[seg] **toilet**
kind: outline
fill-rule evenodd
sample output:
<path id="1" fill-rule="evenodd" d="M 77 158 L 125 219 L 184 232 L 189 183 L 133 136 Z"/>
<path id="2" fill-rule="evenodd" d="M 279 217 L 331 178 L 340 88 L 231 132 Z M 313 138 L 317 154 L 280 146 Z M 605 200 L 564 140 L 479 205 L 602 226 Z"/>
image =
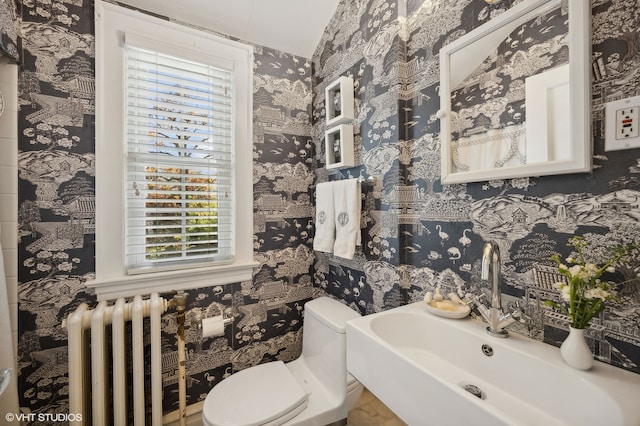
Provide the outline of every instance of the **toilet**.
<path id="1" fill-rule="evenodd" d="M 337 301 L 324 296 L 305 303 L 302 352 L 299 358 L 288 363 L 277 361 L 261 364 L 235 373 L 218 384 L 209 392 L 204 402 L 202 419 L 205 426 L 228 426 L 289 425 L 322 426 L 346 419 L 348 410 L 354 406 L 363 391 L 362 385 L 346 371 L 346 321 L 360 317 L 358 313 Z"/>

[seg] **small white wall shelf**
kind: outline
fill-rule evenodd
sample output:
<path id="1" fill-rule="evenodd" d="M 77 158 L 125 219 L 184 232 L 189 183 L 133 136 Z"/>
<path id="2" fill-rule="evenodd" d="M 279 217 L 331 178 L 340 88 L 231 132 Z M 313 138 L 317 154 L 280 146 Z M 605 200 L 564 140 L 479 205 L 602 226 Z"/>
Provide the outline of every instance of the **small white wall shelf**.
<path id="1" fill-rule="evenodd" d="M 325 131 L 325 147 L 326 169 L 337 169 L 349 167 L 354 167 L 353 126 L 352 125 L 341 124 Z"/>
<path id="2" fill-rule="evenodd" d="M 328 85 L 325 90 L 326 114 L 326 125 L 327 129 L 335 125 L 344 123 L 347 121 L 354 119 L 354 95 L 353 80 L 351 77 L 341 76 L 333 82 Z"/>

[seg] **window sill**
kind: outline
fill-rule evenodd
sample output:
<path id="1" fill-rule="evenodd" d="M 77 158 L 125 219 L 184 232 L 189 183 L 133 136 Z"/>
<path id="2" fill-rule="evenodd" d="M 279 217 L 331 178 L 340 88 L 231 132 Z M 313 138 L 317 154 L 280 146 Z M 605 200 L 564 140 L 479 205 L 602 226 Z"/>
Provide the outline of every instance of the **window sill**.
<path id="1" fill-rule="evenodd" d="M 93 289 L 98 300 L 110 300 L 122 297 L 130 297 L 140 294 L 161 293 L 181 290 L 185 290 L 222 285 L 251 280 L 253 275 L 253 269 L 260 264 L 256 262 L 249 263 L 197 268 L 186 270 L 178 270 L 145 274 L 125 275 L 118 277 L 110 277 L 103 279 L 98 279 L 86 282 L 86 286 Z"/>

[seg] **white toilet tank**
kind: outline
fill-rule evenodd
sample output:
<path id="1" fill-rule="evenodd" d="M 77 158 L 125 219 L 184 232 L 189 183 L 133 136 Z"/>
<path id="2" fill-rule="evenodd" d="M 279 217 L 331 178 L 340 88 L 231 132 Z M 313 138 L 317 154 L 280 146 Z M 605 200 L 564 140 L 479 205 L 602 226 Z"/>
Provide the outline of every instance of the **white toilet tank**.
<path id="1" fill-rule="evenodd" d="M 318 379 L 333 393 L 340 395 L 346 395 L 346 321 L 357 318 L 361 315 L 340 302 L 327 297 L 321 297 L 305 303 L 305 316 L 303 326 L 303 350 L 302 357 L 309 368 Z"/>

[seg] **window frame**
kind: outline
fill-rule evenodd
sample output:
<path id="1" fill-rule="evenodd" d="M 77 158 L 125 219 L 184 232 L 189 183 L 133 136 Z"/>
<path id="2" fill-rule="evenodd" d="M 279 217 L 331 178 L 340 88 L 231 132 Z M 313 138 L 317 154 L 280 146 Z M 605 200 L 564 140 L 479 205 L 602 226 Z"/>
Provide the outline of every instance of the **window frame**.
<path id="1" fill-rule="evenodd" d="M 127 170 L 125 251 L 128 275 L 163 270 L 172 270 L 229 263 L 234 250 L 233 242 L 235 211 L 233 206 L 236 190 L 233 180 L 234 146 L 235 92 L 233 61 L 224 61 L 182 48 L 177 52 L 164 42 L 141 37 L 136 34 L 125 33 L 125 82 L 127 86 L 125 99 L 126 123 L 126 157 Z M 190 214 L 194 212 L 186 206 L 188 196 L 184 194 L 184 181 L 181 189 L 176 189 L 175 174 L 160 172 L 156 176 L 170 179 L 149 181 L 155 175 L 146 168 L 153 163 L 158 171 L 163 168 L 199 171 L 212 172 L 219 168 L 220 175 L 214 174 L 218 183 L 204 191 L 210 196 L 210 188 L 218 193 L 222 190 L 228 196 L 216 199 L 216 219 L 222 220 L 215 226 L 217 237 L 206 240 L 220 246 L 220 252 L 197 254 L 189 251 L 187 242 Z M 169 210 L 182 218 L 181 223 L 173 223 L 173 231 L 177 231 L 182 241 L 175 241 L 182 247 L 168 258 L 148 256 L 149 239 L 163 238 L 161 234 L 141 234 L 150 222 L 166 229 L 167 224 L 162 218 Z M 207 105 L 210 109 L 206 112 L 214 115 L 204 119 L 207 124 L 178 124 L 175 137 L 166 147 L 166 151 L 174 155 L 163 155 L 158 152 L 164 150 L 156 145 L 149 145 L 149 134 L 140 134 L 149 125 L 159 136 L 168 131 L 165 120 L 182 116 L 190 109 L 197 122 Z M 156 93 L 147 73 L 138 68 L 144 63 L 157 70 L 165 70 L 178 66 L 182 67 L 184 77 L 174 90 L 187 96 L 177 103 L 173 96 L 166 93 L 166 83 L 174 78 L 162 76 L 162 71 L 155 80 L 161 81 Z M 160 210 L 156 212 L 146 206 L 153 200 L 139 195 L 163 181 L 173 187 L 171 194 L 180 196 L 183 206 L 178 209 L 159 203 Z M 192 95 L 204 96 L 202 81 L 192 84 L 196 68 L 198 79 L 209 78 L 211 86 L 215 83 L 225 85 L 224 94 L 213 94 L 216 88 L 209 86 L 212 92 L 206 92 L 210 99 L 198 99 L 191 108 L 186 100 Z M 186 150 L 195 156 L 183 157 L 174 154 Z M 222 164 L 215 159 L 197 156 L 207 154 L 223 159 Z M 144 217 L 134 214 L 134 210 L 144 211 Z M 228 233 L 232 240 L 217 238 Z M 220 111 L 219 115 L 213 112 L 214 107 Z M 174 144 L 182 142 L 182 149 Z M 188 133 L 189 138 L 179 139 Z M 166 194 L 160 188 L 158 194 Z M 203 130 L 207 132 L 191 134 Z M 162 243 L 166 247 L 172 244 Z"/>
<path id="2" fill-rule="evenodd" d="M 245 173 L 252 168 L 252 91 L 253 48 L 247 45 L 98 0 L 95 9 L 96 37 L 96 272 L 96 278 L 87 282 L 87 287 L 93 288 L 99 300 L 150 293 L 206 287 L 250 280 L 256 263 L 253 259 L 253 226 L 247 226 L 253 223 L 252 192 L 252 173 Z M 127 33 L 162 42 L 177 52 L 186 51 L 187 58 L 194 55 L 215 56 L 221 61 L 233 63 L 235 87 L 234 160 L 233 177 L 236 196 L 234 200 L 234 255 L 232 261 L 194 266 L 185 265 L 184 269 L 158 270 L 147 273 L 127 273 L 125 258 L 125 220 L 126 144 L 125 135 L 126 117 L 124 89 L 125 75 L 125 37 Z M 114 144 L 114 135 L 121 135 Z"/>

